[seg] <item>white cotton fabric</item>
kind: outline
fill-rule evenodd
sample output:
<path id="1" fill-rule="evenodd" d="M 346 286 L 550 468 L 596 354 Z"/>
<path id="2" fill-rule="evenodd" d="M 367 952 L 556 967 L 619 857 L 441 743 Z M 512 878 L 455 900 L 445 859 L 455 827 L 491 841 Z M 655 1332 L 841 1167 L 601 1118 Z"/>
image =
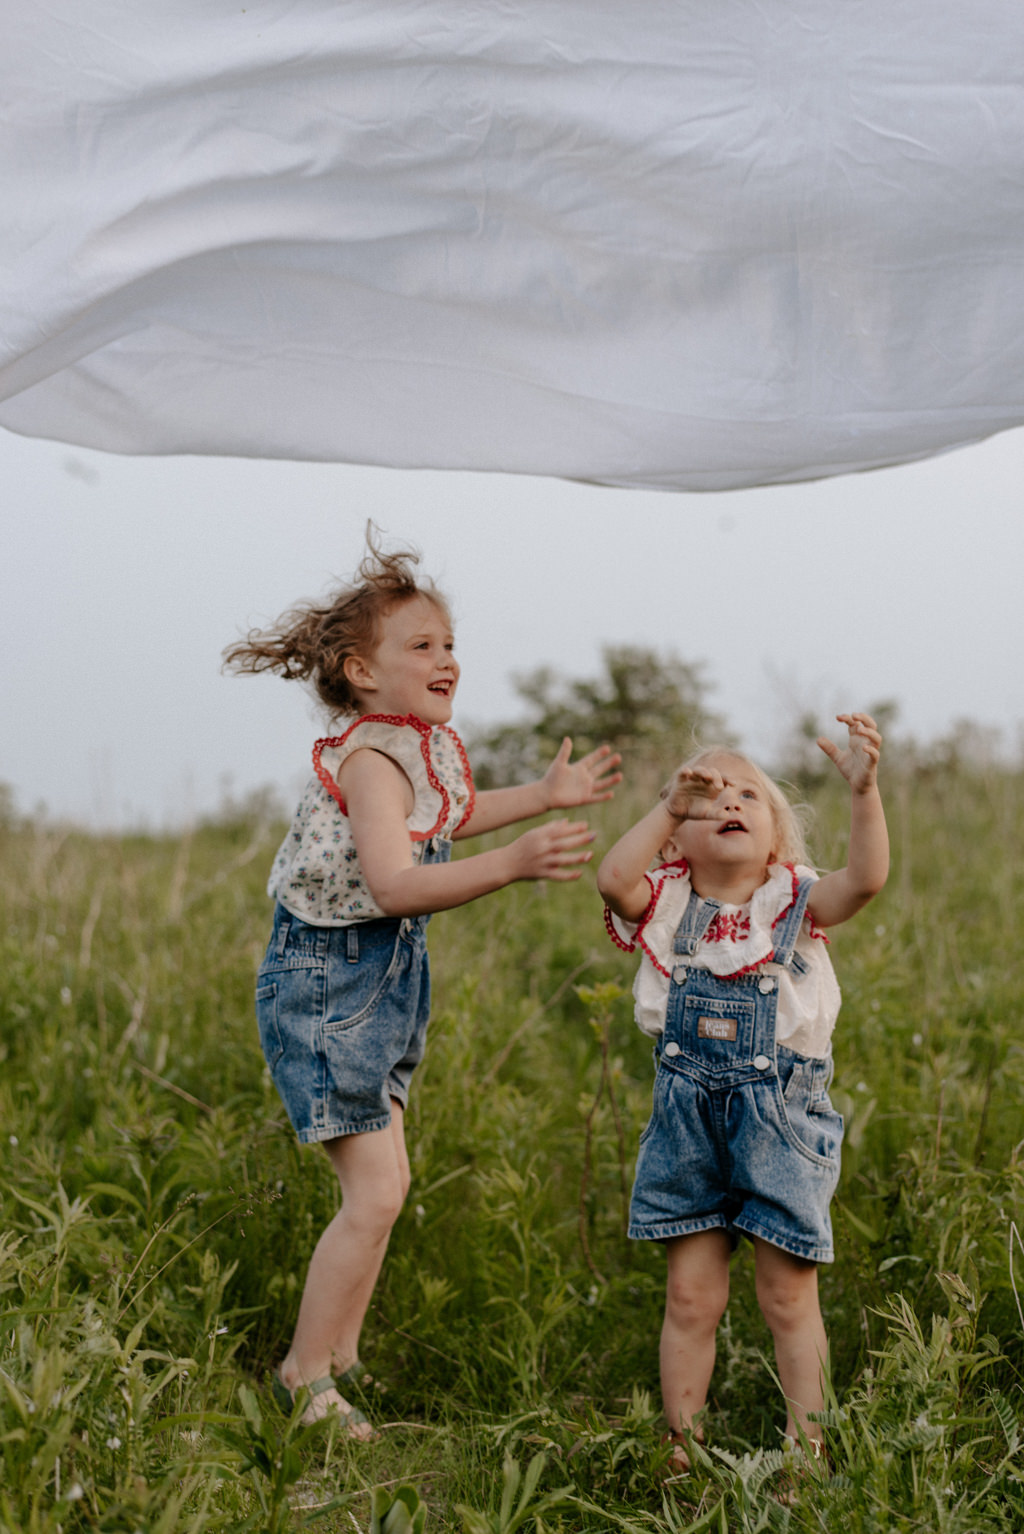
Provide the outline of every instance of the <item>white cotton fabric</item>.
<path id="1" fill-rule="evenodd" d="M 164 0 L 0 0 L 3 216 L 0 229 L 0 426 L 125 453 L 209 453 L 540 473 L 663 489 L 718 489 L 827 475 L 924 456 L 1024 422 L 1024 5 L 1010 0 L 708 0 L 386 0 Z"/>
<path id="2" fill-rule="evenodd" d="M 803 974 L 769 961 L 775 947 L 772 923 L 791 906 L 794 896 L 794 871 L 785 865 L 771 864 L 768 878 L 745 906 L 720 905 L 718 917 L 725 928 L 739 927 L 736 937 L 714 941 L 702 940 L 694 954 L 680 961 L 673 949 L 675 933 L 688 905 L 692 886 L 685 864 L 663 865 L 647 875 L 653 897 L 641 923 L 629 923 L 608 910 L 607 917 L 613 939 L 628 950 L 640 949 L 640 964 L 633 983 L 634 1018 L 641 1031 L 656 1039 L 664 1030 L 672 971 L 678 962 L 726 978 L 756 967 L 759 974 L 773 976 L 777 987 L 776 1042 L 806 1057 L 827 1058 L 831 1052 L 831 1040 L 841 1003 L 841 994 L 823 934 L 812 935 L 811 921 L 805 917 L 794 949 L 806 965 Z M 795 869 L 797 879 L 818 878 L 813 870 L 798 864 Z"/>

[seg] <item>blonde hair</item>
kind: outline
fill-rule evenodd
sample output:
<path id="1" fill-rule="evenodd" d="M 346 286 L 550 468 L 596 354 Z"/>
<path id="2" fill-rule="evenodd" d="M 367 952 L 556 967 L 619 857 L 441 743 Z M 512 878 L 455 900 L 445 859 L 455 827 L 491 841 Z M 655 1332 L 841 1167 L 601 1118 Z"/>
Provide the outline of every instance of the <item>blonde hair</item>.
<path id="1" fill-rule="evenodd" d="M 705 765 L 714 758 L 728 757 L 745 764 L 763 791 L 771 811 L 775 834 L 771 857 L 772 862 L 810 865 L 806 843 L 805 826 L 808 810 L 805 805 L 791 803 L 780 786 L 746 755 L 727 746 L 712 745 L 701 749 L 682 763 L 678 771 Z M 661 797 L 667 797 L 670 785 L 661 790 Z"/>
<path id="2" fill-rule="evenodd" d="M 241 673 L 278 672 L 286 679 L 310 680 L 320 699 L 334 716 L 359 712 L 359 701 L 343 669 L 351 656 L 371 657 L 380 641 L 382 620 L 396 607 L 421 596 L 432 602 L 450 625 L 451 619 L 447 601 L 429 578 L 417 578 L 416 569 L 421 557 L 418 551 L 406 548 L 385 554 L 376 540 L 374 524 L 368 523 L 366 538 L 368 551 L 357 568 L 353 581 L 334 590 L 321 604 L 303 603 L 283 614 L 268 630 L 252 630 L 241 640 L 224 651 L 224 668 Z"/>

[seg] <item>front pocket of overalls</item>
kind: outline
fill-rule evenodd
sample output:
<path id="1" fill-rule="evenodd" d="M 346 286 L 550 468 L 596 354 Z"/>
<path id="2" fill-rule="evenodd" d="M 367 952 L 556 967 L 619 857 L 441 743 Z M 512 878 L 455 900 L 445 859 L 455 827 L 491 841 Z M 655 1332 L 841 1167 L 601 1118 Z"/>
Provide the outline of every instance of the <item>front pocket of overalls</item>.
<path id="1" fill-rule="evenodd" d="M 707 1072 L 732 1071 L 749 1061 L 753 1052 L 755 1017 L 755 1002 L 739 994 L 729 998 L 700 996 L 685 996 L 682 1035 L 682 1053 L 699 1064 Z"/>
<path id="2" fill-rule="evenodd" d="M 284 1053 L 284 1047 L 279 1031 L 277 1015 L 277 983 L 269 983 L 257 987 L 255 999 L 258 1027 L 261 1046 L 264 1056 L 272 1072 Z"/>
<path id="3" fill-rule="evenodd" d="M 327 1005 L 323 1029 L 325 1036 L 352 1028 L 368 1019 L 386 994 L 411 946 L 403 936 L 402 923 L 396 919 L 357 925 L 354 931 L 357 953 L 355 959 L 349 956 L 347 937 L 339 940 L 332 949 L 328 970 Z"/>
<path id="4" fill-rule="evenodd" d="M 842 1118 L 833 1108 L 828 1092 L 833 1068 L 831 1060 L 802 1056 L 780 1045 L 777 1049 L 777 1064 L 783 1112 L 790 1131 L 799 1147 L 811 1156 L 834 1164 L 838 1163 L 844 1127 Z"/>

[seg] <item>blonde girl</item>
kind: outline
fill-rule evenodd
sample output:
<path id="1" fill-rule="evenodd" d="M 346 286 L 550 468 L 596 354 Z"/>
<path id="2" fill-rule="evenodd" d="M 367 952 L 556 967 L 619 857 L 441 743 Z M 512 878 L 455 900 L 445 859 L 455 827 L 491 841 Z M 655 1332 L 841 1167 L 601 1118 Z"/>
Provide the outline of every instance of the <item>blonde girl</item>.
<path id="1" fill-rule="evenodd" d="M 291 1347 L 273 1375 L 274 1391 L 287 1409 L 302 1400 L 304 1422 L 330 1417 L 356 1438 L 371 1437 L 372 1427 L 344 1393 L 361 1375 L 360 1332 L 391 1233 L 410 1184 L 403 1123 L 411 1076 L 423 1053 L 430 1005 L 425 930 L 429 914 L 462 905 L 519 880 L 579 879 L 593 837 L 584 821 L 555 820 L 531 829 L 508 845 L 449 863 L 451 842 L 546 813 L 608 799 L 618 779 L 617 758 L 604 746 L 573 763 L 568 738 L 541 779 L 523 786 L 476 793 L 462 743 L 449 726 L 459 677 L 448 603 L 429 581 L 416 581 L 416 553 L 382 553 L 372 542 L 355 578 L 322 605 L 306 605 L 287 613 L 271 631 L 252 633 L 225 653 L 229 668 L 311 680 L 322 703 L 345 727 L 312 747 L 313 773 L 271 871 L 268 891 L 276 901 L 272 932 L 256 985 L 261 1047 L 300 1142 L 322 1142 L 341 1186 L 341 1206 L 313 1250 Z"/>
<path id="2" fill-rule="evenodd" d="M 608 852 L 597 873 L 613 941 L 642 955 L 634 991 L 638 1025 L 656 1040 L 657 1069 L 651 1118 L 641 1137 L 629 1218 L 631 1238 L 663 1242 L 667 1250 L 667 1296 L 660 1351 L 662 1393 L 676 1469 L 687 1469 L 686 1440 L 704 1410 L 715 1357 L 716 1332 L 729 1298 L 729 1255 L 741 1234 L 754 1243 L 758 1302 L 773 1336 L 778 1373 L 787 1405 L 786 1434 L 820 1449 L 821 1428 L 811 1417 L 822 1409 L 827 1343 L 818 1300 L 817 1265 L 834 1260 L 829 1207 L 838 1179 L 842 1123 L 827 1097 L 832 1074 L 831 1039 L 840 999 L 823 931 L 850 918 L 882 888 L 888 873 L 888 839 L 876 778 L 881 738 L 872 718 L 860 713 L 837 716 L 849 729 L 845 750 L 824 738 L 817 743 L 850 785 L 851 820 L 847 866 L 819 878 L 806 865 L 799 825 L 781 790 L 747 758 L 725 749 L 706 750 L 680 768 L 658 803 Z"/>

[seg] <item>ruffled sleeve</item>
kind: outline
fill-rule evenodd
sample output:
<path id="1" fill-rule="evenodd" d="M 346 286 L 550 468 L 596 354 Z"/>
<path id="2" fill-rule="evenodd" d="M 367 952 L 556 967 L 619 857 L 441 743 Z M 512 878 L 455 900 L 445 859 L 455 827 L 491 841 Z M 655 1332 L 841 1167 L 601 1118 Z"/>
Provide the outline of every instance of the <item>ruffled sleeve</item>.
<path id="1" fill-rule="evenodd" d="M 313 750 L 313 767 L 320 782 L 345 815 L 348 811 L 336 777 L 343 763 L 357 749 L 372 749 L 396 761 L 408 778 L 414 790 L 414 807 L 406 822 L 412 840 L 421 842 L 437 835 L 448 837 L 472 814 L 475 794 L 468 762 L 460 738 L 446 726 L 432 726 L 414 716 L 363 715 L 340 736 L 317 740 Z"/>
<path id="2" fill-rule="evenodd" d="M 689 899 L 690 887 L 688 865 L 684 859 L 663 865 L 644 875 L 652 893 L 645 910 L 637 923 L 626 922 L 605 907 L 605 926 L 611 941 L 625 952 L 633 952 L 638 946 L 660 975 L 668 975 L 671 965 L 671 948 L 676 928 Z"/>

